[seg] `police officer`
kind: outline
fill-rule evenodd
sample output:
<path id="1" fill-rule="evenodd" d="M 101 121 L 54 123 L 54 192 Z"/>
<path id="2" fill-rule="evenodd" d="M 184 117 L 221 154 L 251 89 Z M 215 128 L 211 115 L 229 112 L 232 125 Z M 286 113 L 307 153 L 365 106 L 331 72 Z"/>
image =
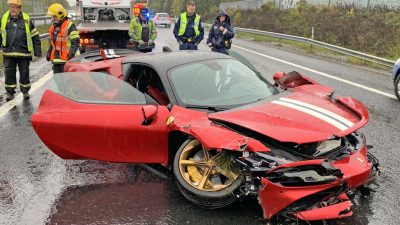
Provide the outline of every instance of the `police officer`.
<path id="1" fill-rule="evenodd" d="M 178 19 L 176 23 L 173 31 L 174 35 L 177 40 L 179 44 L 179 50 L 197 50 L 199 43 L 203 40 L 204 36 L 204 29 L 202 25 L 200 16 L 195 13 L 195 2 L 190 0 L 187 3 L 187 12 L 182 13 Z"/>
<path id="2" fill-rule="evenodd" d="M 154 48 L 154 42 L 157 36 L 157 32 L 156 27 L 153 21 L 149 19 L 149 12 L 148 8 L 144 7 L 142 7 L 138 16 L 133 18 L 130 23 L 129 34 L 129 35 L 132 40 L 133 41 L 138 44 L 139 49 L 142 47 L 149 46 L 153 46 Z M 150 50 L 148 51 L 151 51 L 151 47 Z"/>
<path id="3" fill-rule="evenodd" d="M 231 45 L 231 40 L 234 36 L 235 35 L 231 21 L 229 15 L 225 10 L 221 10 L 218 15 L 212 27 L 211 27 L 207 41 L 207 45 L 212 48 L 212 51 L 228 54 L 228 49 L 230 49 Z"/>
<path id="4" fill-rule="evenodd" d="M 28 14 L 22 12 L 21 9 L 22 5 L 20 0 L 8 0 L 9 11 L 5 12 L 0 20 L 0 31 L 1 29 L 0 41 L 3 51 L 5 74 L 6 101 L 12 100 L 14 97 L 16 85 L 16 70 L 17 64 L 19 69 L 20 77 L 19 81 L 20 89 L 23 94 L 24 99 L 29 99 L 29 94 L 28 92 L 31 86 L 29 76 L 29 69 L 30 61 L 32 61 L 32 52 L 34 52 L 34 56 L 41 57 L 41 43 L 38 32 Z"/>
<path id="5" fill-rule="evenodd" d="M 66 62 L 67 62 L 75 56 L 79 47 L 79 33 L 76 27 L 72 21 L 67 17 L 68 14 L 66 9 L 62 5 L 58 3 L 53 3 L 48 9 L 47 14 L 53 17 L 53 23 L 49 29 L 50 41 L 50 46 L 47 52 L 46 59 L 53 63 L 53 73 L 60 73 L 64 72 L 64 66 Z"/>

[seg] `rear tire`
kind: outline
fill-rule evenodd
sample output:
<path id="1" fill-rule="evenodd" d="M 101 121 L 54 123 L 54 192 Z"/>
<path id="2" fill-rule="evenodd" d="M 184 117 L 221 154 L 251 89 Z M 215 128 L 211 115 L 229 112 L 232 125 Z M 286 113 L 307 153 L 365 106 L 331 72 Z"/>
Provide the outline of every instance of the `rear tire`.
<path id="1" fill-rule="evenodd" d="M 221 153 L 213 154 L 204 148 L 198 140 L 194 139 L 189 139 L 182 144 L 175 156 L 173 164 L 173 172 L 178 188 L 185 198 L 194 204 L 203 208 L 212 209 L 220 208 L 230 205 L 238 199 L 236 196 L 235 191 L 239 188 L 243 181 L 243 177 L 238 168 L 228 166 L 229 169 L 222 169 L 218 166 L 218 162 L 224 157 L 225 160 L 225 152 Z"/>
<path id="2" fill-rule="evenodd" d="M 394 87 L 395 93 L 398 99 L 400 100 L 400 74 L 397 74 L 397 76 L 394 82 Z"/>

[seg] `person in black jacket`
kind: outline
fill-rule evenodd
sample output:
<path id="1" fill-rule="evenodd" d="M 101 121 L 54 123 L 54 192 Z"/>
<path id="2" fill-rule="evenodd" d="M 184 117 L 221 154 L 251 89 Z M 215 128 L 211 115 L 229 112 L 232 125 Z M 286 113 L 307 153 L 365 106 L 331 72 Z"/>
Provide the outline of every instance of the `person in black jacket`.
<path id="1" fill-rule="evenodd" d="M 0 20 L 0 29 L 1 33 L 0 38 L 0 45 L 3 49 L 3 59 L 5 77 L 6 101 L 10 101 L 14 98 L 15 90 L 17 86 L 16 75 L 16 69 L 18 65 L 20 77 L 19 82 L 20 89 L 23 94 L 24 99 L 29 99 L 29 92 L 31 85 L 29 75 L 29 69 L 30 61 L 32 61 L 32 52 L 34 52 L 34 56 L 41 57 L 41 43 L 39 34 L 28 14 L 21 12 L 21 0 L 8 0 L 9 10 L 3 14 Z"/>
<path id="2" fill-rule="evenodd" d="M 221 10 L 218 15 L 212 27 L 211 27 L 207 41 L 207 45 L 212 48 L 212 51 L 218 52 L 226 54 L 230 54 L 228 52 L 231 46 L 231 40 L 234 36 L 235 35 L 232 24 L 231 23 L 230 17 L 226 11 L 222 10 Z"/>

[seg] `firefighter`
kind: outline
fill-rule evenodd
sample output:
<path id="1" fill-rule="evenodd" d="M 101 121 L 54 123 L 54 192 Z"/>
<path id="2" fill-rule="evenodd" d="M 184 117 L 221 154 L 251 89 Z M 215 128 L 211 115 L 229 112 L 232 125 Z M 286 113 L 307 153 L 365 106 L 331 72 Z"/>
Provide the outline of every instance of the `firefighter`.
<path id="1" fill-rule="evenodd" d="M 14 97 L 16 86 L 16 69 L 18 65 L 20 77 L 19 82 L 20 89 L 23 94 L 23 99 L 29 99 L 29 92 L 31 85 L 29 75 L 29 69 L 30 61 L 32 61 L 32 52 L 34 52 L 34 56 L 41 57 L 41 43 L 39 34 L 28 14 L 21 12 L 22 5 L 21 0 L 8 0 L 9 11 L 5 12 L 0 20 L 0 29 L 1 33 L 0 38 L 0 45 L 3 49 L 3 61 L 5 69 L 5 79 L 6 101 L 11 101 Z"/>
<path id="2" fill-rule="evenodd" d="M 195 2 L 190 0 L 187 3 L 187 12 L 182 13 L 176 23 L 173 31 L 174 35 L 177 40 L 179 44 L 179 50 L 197 50 L 199 43 L 203 40 L 204 36 L 204 29 L 202 25 L 201 19 L 199 15 L 195 13 Z"/>
<path id="3" fill-rule="evenodd" d="M 221 10 L 218 15 L 212 27 L 211 27 L 207 41 L 207 45 L 212 48 L 212 51 L 218 52 L 226 54 L 229 54 L 228 51 L 231 47 L 231 41 L 235 34 L 230 19 L 229 15 L 225 10 Z"/>
<path id="4" fill-rule="evenodd" d="M 133 18 L 130 23 L 129 34 L 129 35 L 133 42 L 137 43 L 139 48 L 148 46 L 153 47 L 155 46 L 154 42 L 157 36 L 157 32 L 156 27 L 153 21 L 149 19 L 149 12 L 148 8 L 144 7 L 142 7 L 138 16 Z M 148 51 L 151 51 L 151 47 L 150 50 Z"/>
<path id="5" fill-rule="evenodd" d="M 64 67 L 65 63 L 76 56 L 79 46 L 79 33 L 76 27 L 72 21 L 67 17 L 68 14 L 66 9 L 62 5 L 58 3 L 53 3 L 48 9 L 47 14 L 53 17 L 53 23 L 49 29 L 50 41 L 50 46 L 47 52 L 46 59 L 47 61 L 51 61 L 53 64 L 53 73 L 60 73 L 64 72 Z"/>

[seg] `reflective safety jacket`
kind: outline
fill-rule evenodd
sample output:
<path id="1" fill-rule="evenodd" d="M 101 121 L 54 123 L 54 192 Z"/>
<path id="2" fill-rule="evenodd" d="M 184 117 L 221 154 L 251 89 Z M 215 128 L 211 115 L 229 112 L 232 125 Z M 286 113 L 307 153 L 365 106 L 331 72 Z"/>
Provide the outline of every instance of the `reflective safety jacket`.
<path id="1" fill-rule="evenodd" d="M 192 38 L 196 41 L 195 42 L 199 43 L 203 40 L 204 36 L 204 28 L 203 28 L 200 16 L 198 14 L 194 14 L 194 15 L 189 17 L 186 12 L 185 12 L 181 14 L 176 23 L 173 32 L 175 37 L 178 41 L 182 41 L 188 38 Z"/>
<path id="2" fill-rule="evenodd" d="M 53 63 L 65 63 L 69 60 L 68 56 L 70 55 L 75 56 L 79 47 L 79 33 L 73 23 L 70 19 L 66 19 L 61 22 L 61 25 L 52 25 L 49 30 L 50 40 L 51 45 L 48 52 L 50 59 Z"/>
<path id="3" fill-rule="evenodd" d="M 41 44 L 38 32 L 31 20 L 28 14 L 22 12 L 19 16 L 15 18 L 11 16 L 8 10 L 2 17 L 0 21 L 0 33 L 1 31 L 0 40 L 1 45 L 3 48 L 3 55 L 6 57 L 15 57 L 32 58 L 32 52 L 34 52 L 36 56 L 41 56 Z"/>
<path id="4" fill-rule="evenodd" d="M 137 42 L 141 40 L 145 41 L 147 40 L 143 40 L 143 24 L 142 20 L 141 22 L 139 17 L 135 17 L 130 21 L 129 34 L 130 38 L 134 41 Z M 155 26 L 153 21 L 151 20 L 147 21 L 149 22 L 143 22 L 148 26 L 148 30 L 149 34 L 148 35 L 149 39 L 153 40 L 154 41 L 156 39 L 157 35 L 157 31 L 156 26 Z"/>

